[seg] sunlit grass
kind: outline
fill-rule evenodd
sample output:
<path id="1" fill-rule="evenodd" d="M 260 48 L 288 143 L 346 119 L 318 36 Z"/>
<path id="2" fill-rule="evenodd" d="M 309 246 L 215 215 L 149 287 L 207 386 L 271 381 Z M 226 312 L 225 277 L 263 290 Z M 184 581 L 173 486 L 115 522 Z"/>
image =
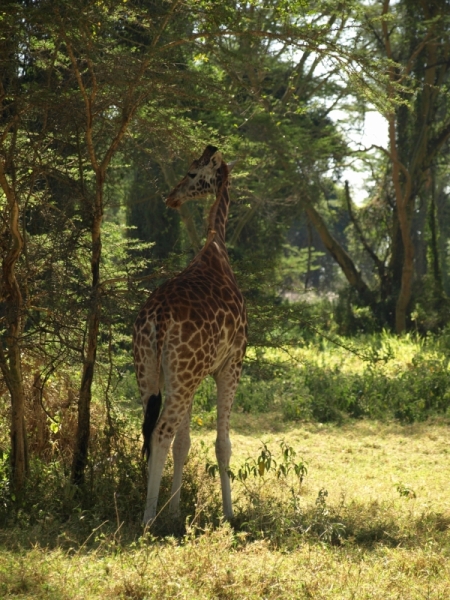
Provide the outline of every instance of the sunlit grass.
<path id="1" fill-rule="evenodd" d="M 301 344 L 297 347 L 287 346 L 286 347 L 261 349 L 249 348 L 247 355 L 250 360 L 254 360 L 256 356 L 260 359 L 286 366 L 297 363 L 298 366 L 311 363 L 328 368 L 338 368 L 345 373 L 361 373 L 369 365 L 391 375 L 397 374 L 399 370 L 405 370 L 419 355 L 422 359 L 435 360 L 443 360 L 448 358 L 448 348 L 437 343 L 437 338 L 422 338 L 413 334 L 406 334 L 398 338 L 387 332 L 383 332 L 379 334 L 363 335 L 352 338 L 345 338 L 335 335 L 329 338 L 323 337 Z"/>
<path id="2" fill-rule="evenodd" d="M 180 538 L 154 538 L 151 531 L 132 542 L 124 535 L 126 515 L 119 516 L 125 523 L 101 536 L 101 526 L 87 545 L 65 543 L 51 550 L 38 545 L 17 547 L 11 537 L 0 553 L 0 597 L 7 599 L 162 598 L 320 598 L 393 598 L 447 598 L 450 587 L 450 501 L 448 497 L 448 459 L 450 448 L 447 425 L 440 423 L 405 426 L 372 422 L 353 422 L 342 427 L 314 424 L 294 425 L 287 423 L 275 414 L 237 415 L 233 416 L 233 471 L 237 470 L 247 459 L 258 455 L 261 442 L 265 442 L 279 461 L 281 439 L 285 440 L 308 465 L 308 474 L 300 487 L 294 478 L 284 481 L 269 473 L 246 482 L 249 492 L 237 479 L 233 484 L 237 521 L 234 527 L 201 523 L 199 515 L 220 494 L 218 481 L 209 479 L 204 471 L 205 452 L 213 459 L 214 432 L 201 428 L 195 432 L 193 457 L 195 476 L 200 479 L 196 498 L 187 497 L 187 532 Z M 307 530 L 297 532 L 288 521 L 278 522 L 273 509 L 287 507 L 292 486 L 298 491 L 298 507 Z M 307 531 L 318 514 L 317 499 L 320 489 L 327 492 L 325 510 L 320 510 L 321 526 L 341 524 L 340 536 L 327 538 Z M 272 523 L 272 527 L 257 529 L 254 525 L 258 520 L 249 504 L 252 498 L 266 518 L 260 523 Z M 255 518 L 253 527 L 238 520 L 243 516 Z M 413 492 L 408 496 L 400 494 L 405 488 Z"/>
<path id="3" fill-rule="evenodd" d="M 302 486 L 301 496 L 304 506 L 313 505 L 320 489 L 325 488 L 328 492 L 329 503 L 335 505 L 343 502 L 344 507 L 354 503 L 364 506 L 384 506 L 395 512 L 398 518 L 415 519 L 428 512 L 445 513 L 450 517 L 450 498 L 448 494 L 448 462 L 450 454 L 450 439 L 448 435 L 448 426 L 444 424 L 422 424 L 404 425 L 362 421 L 353 421 L 343 426 L 315 424 L 305 424 L 301 427 L 286 424 L 276 414 L 256 415 L 235 415 L 232 421 L 234 430 L 232 435 L 233 449 L 232 467 L 236 470 L 247 457 L 255 456 L 262 442 L 279 455 L 279 442 L 285 439 L 308 465 L 308 474 Z M 204 443 L 209 444 L 212 453 L 214 432 L 196 433 Z M 408 498 L 401 496 L 398 490 L 400 484 L 414 492 L 414 497 Z"/>
<path id="4" fill-rule="evenodd" d="M 449 561 L 432 548 L 407 550 L 403 549 L 380 548 L 370 553 L 330 547 L 305 545 L 290 553 L 280 554 L 262 541 L 246 544 L 241 543 L 228 527 L 207 531 L 197 538 L 185 538 L 183 545 L 168 541 L 160 546 L 143 547 L 118 554 L 105 553 L 68 555 L 60 551 L 46 552 L 40 549 L 31 550 L 21 565 L 21 575 L 18 574 L 18 565 L 10 555 L 2 565 L 8 570 L 2 586 L 5 598 L 62 599 L 132 598 L 241 599 L 327 598 L 392 599 L 447 598 L 450 580 Z"/>

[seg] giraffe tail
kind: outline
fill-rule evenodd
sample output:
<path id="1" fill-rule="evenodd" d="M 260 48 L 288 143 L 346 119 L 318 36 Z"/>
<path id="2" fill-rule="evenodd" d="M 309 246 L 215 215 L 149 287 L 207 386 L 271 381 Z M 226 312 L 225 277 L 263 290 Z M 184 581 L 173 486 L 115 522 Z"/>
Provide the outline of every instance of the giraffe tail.
<path id="1" fill-rule="evenodd" d="M 161 410 L 162 400 L 161 391 L 156 395 L 151 395 L 147 402 L 142 430 L 144 441 L 142 451 L 143 456 L 148 460 L 150 456 L 150 448 L 151 436 L 155 427 Z"/>

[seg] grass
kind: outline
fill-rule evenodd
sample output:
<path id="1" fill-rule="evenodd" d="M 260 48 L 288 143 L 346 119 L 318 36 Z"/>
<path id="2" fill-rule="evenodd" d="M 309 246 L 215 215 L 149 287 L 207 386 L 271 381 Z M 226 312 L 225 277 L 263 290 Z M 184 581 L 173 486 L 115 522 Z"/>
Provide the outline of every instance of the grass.
<path id="1" fill-rule="evenodd" d="M 253 415 L 235 415 L 233 419 L 233 468 L 236 472 L 248 458 L 257 456 L 262 440 L 280 462 L 280 440 L 286 440 L 308 464 L 308 473 L 300 487 L 295 480 L 279 479 L 270 471 L 263 476 L 232 484 L 236 507 L 236 522 L 233 528 L 226 524 L 215 525 L 207 519 L 202 522 L 198 515 L 219 495 L 218 482 L 204 475 L 205 448 L 212 448 L 214 433 L 203 428 L 194 433 L 194 450 L 191 465 L 200 480 L 196 506 L 190 504 L 185 534 L 175 537 L 153 537 L 152 531 L 130 538 L 126 536 L 126 515 L 118 515 L 118 527 L 100 526 L 84 545 L 61 536 L 61 542 L 46 548 L 35 542 L 31 547 L 23 530 L 11 529 L 1 535 L 0 562 L 0 598 L 25 599 L 187 598 L 317 598 L 400 599 L 447 598 L 450 587 L 450 501 L 448 497 L 448 428 L 444 423 L 404 425 L 361 421 L 342 426 L 286 423 L 279 414 Z M 295 512 L 288 501 L 292 486 L 298 491 Z M 203 484 L 208 488 L 206 497 L 200 492 Z"/>
<path id="2" fill-rule="evenodd" d="M 48 553 L 36 548 L 29 552 L 26 560 L 21 560 L 21 573 L 3 597 L 47 599 L 110 598 L 175 598 L 198 599 L 221 598 L 233 599 L 248 598 L 334 598 L 383 599 L 448 598 L 449 561 L 431 549 L 410 551 L 382 548 L 370 554 L 332 548 L 304 546 L 289 554 L 281 554 L 269 548 L 261 541 L 239 547 L 234 536 L 227 526 L 214 531 L 207 531 L 200 537 L 188 539 L 181 546 L 167 542 L 160 548 L 149 547 L 114 556 L 77 554 L 69 558 L 58 550 Z M 12 561 L 7 565 L 10 573 L 17 569 Z"/>
<path id="3" fill-rule="evenodd" d="M 115 390 L 114 429 L 104 430 L 104 407 L 100 402 L 93 406 L 93 438 L 86 496 L 78 496 L 68 482 L 71 424 L 61 416 L 61 426 L 48 434 L 51 452 L 33 460 L 30 485 L 21 509 L 13 508 L 8 490 L 7 456 L 4 452 L 0 466 L 0 594 L 1 600 L 194 599 L 290 598 L 337 599 L 447 599 L 450 586 L 450 502 L 448 486 L 450 380 L 448 335 L 438 338 L 394 337 L 384 334 L 345 340 L 339 347 L 322 338 L 287 351 L 252 349 L 231 419 L 233 490 L 235 518 L 232 524 L 222 523 L 219 480 L 206 474 L 214 472 L 215 385 L 207 379 L 197 394 L 192 424 L 193 447 L 185 471 L 185 485 L 182 492 L 182 517 L 173 521 L 164 510 L 153 527 L 143 532 L 141 524 L 147 476 L 140 455 L 139 427 L 141 410 L 129 401 L 135 396 L 132 376 Z M 171 480 L 170 463 L 162 481 L 161 506 L 168 500 Z M 8 432 L 0 427 L 1 446 L 7 448 Z M 105 434 L 111 451 L 105 451 Z"/>

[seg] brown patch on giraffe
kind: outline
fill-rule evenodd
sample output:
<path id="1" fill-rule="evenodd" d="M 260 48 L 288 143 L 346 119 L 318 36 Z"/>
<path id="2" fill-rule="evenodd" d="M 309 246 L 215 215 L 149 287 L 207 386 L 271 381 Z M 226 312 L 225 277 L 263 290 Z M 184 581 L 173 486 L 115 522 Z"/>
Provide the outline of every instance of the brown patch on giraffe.
<path id="1" fill-rule="evenodd" d="M 193 373 L 197 372 L 197 368 L 198 362 L 196 356 L 195 357 L 194 355 L 187 366 L 187 370 Z"/>
<path id="2" fill-rule="evenodd" d="M 184 321 L 188 319 L 189 317 L 189 306 L 185 304 L 183 304 L 177 308 L 176 314 L 176 318 L 180 321 Z"/>
<path id="3" fill-rule="evenodd" d="M 190 347 L 187 343 L 182 343 L 178 348 L 174 347 L 173 350 L 180 359 L 188 359 L 192 355 L 192 351 Z"/>
<path id="4" fill-rule="evenodd" d="M 227 331 L 228 330 L 233 329 L 236 324 L 236 320 L 234 314 L 230 312 L 226 314 L 225 319 L 224 325 Z"/>
<path id="5" fill-rule="evenodd" d="M 194 352 L 200 347 L 201 341 L 201 336 L 200 332 L 197 331 L 189 340 L 189 344 L 191 348 Z"/>
<path id="6" fill-rule="evenodd" d="M 190 315 L 190 319 L 182 322 L 181 329 L 181 335 L 184 340 L 188 340 L 192 335 L 198 331 L 198 327 L 195 321 L 192 309 L 191 308 Z"/>

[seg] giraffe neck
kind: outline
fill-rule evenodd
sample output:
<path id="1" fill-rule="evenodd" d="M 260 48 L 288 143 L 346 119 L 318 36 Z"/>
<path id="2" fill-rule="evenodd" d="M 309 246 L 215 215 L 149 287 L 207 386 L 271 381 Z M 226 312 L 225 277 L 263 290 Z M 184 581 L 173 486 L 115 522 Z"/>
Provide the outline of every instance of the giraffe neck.
<path id="1" fill-rule="evenodd" d="M 208 238 L 214 237 L 221 240 L 223 242 L 225 242 L 226 229 L 230 200 L 228 189 L 229 182 L 228 179 L 228 169 L 226 164 L 222 162 L 222 165 L 218 172 L 216 182 L 217 195 L 216 200 L 210 210 L 208 222 Z"/>

